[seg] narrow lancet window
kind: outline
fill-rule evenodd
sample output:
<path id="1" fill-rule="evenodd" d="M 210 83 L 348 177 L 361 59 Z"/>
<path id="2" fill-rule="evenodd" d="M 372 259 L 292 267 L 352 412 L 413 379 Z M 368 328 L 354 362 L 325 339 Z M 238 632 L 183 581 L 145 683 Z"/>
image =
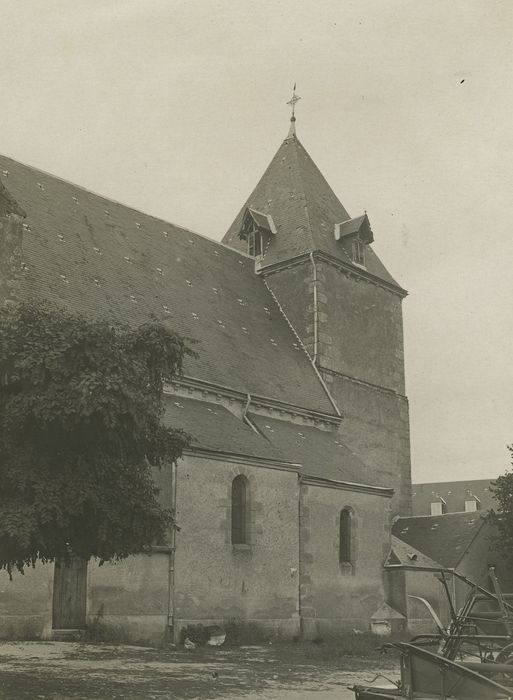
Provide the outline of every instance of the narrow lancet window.
<path id="1" fill-rule="evenodd" d="M 351 530 L 352 522 L 352 516 L 350 511 L 348 508 L 344 508 L 340 513 L 339 534 L 339 560 L 341 564 L 348 564 L 352 563 L 352 535 Z"/>
<path id="2" fill-rule="evenodd" d="M 247 482 L 246 478 L 242 475 L 238 475 L 232 482 L 231 532 L 231 538 L 232 544 L 248 544 L 247 511 L 247 499 L 248 495 Z"/>

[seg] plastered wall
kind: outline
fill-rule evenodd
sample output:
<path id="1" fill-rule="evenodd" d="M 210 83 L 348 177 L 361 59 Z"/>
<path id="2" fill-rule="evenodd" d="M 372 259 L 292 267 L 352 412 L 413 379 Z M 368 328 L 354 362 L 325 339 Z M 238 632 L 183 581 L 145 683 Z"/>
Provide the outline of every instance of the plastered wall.
<path id="1" fill-rule="evenodd" d="M 313 359 L 314 357 L 328 387 L 344 417 L 340 430 L 341 438 L 369 467 L 369 472 L 361 476 L 363 482 L 394 487 L 393 513 L 405 515 L 411 513 L 411 476 L 409 414 L 408 401 L 405 395 L 404 358 L 401 298 L 396 294 L 319 260 L 314 268 L 309 259 L 300 264 L 266 275 L 266 281 Z M 315 345 L 315 317 L 317 321 L 317 341 Z M 317 301 L 314 305 L 314 287 Z"/>
<path id="2" fill-rule="evenodd" d="M 344 418 L 339 430 L 341 438 L 348 447 L 359 456 L 368 467 L 368 471 L 361 478 L 370 484 L 388 486 L 394 489 L 392 508 L 394 514 L 407 515 L 411 513 L 411 478 L 409 412 L 407 399 L 399 395 L 379 390 L 350 380 L 340 376 L 325 375 L 332 394 Z"/>
<path id="3" fill-rule="evenodd" d="M 287 636 L 298 633 L 298 570 L 299 566 L 298 517 L 298 478 L 295 472 L 188 457 L 178 466 L 178 500 L 177 521 L 180 528 L 176 542 L 175 610 L 177 626 L 218 621 L 244 620 L 253 622 Z M 244 474 L 249 481 L 249 545 L 231 545 L 231 483 L 238 474 Z"/>
<path id="4" fill-rule="evenodd" d="M 301 548 L 302 554 L 301 577 L 301 608 L 305 637 L 312 638 L 339 634 L 352 629 L 368 630 L 371 616 L 384 600 L 383 571 L 382 564 L 390 549 L 390 500 L 376 495 L 351 492 L 342 489 L 303 485 L 301 489 Z M 350 507 L 352 514 L 352 567 L 339 563 L 339 528 L 340 510 Z"/>
<path id="5" fill-rule="evenodd" d="M 53 564 L 42 564 L 38 562 L 35 568 L 28 567 L 23 575 L 17 571 L 12 573 L 12 581 L 4 570 L 0 571 L 0 639 L 31 639 L 48 637 L 51 633 L 52 621 L 53 571 Z"/>

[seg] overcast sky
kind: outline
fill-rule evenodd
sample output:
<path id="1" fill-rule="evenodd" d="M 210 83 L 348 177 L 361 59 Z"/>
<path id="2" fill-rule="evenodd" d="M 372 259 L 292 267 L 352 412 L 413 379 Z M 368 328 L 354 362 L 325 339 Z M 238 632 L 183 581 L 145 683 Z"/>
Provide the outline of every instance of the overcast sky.
<path id="1" fill-rule="evenodd" d="M 290 91 L 295 80 L 302 98 L 297 109 L 297 134 L 349 212 L 355 216 L 367 209 L 375 235 L 375 250 L 399 282 L 411 292 L 404 303 L 408 395 L 410 399 L 413 477 L 418 481 L 495 477 L 509 466 L 506 444 L 513 442 L 512 302 L 513 298 L 513 0 L 185 0 L 0 0 L 0 151 L 120 201 L 217 239 L 221 238 L 288 131 Z"/>

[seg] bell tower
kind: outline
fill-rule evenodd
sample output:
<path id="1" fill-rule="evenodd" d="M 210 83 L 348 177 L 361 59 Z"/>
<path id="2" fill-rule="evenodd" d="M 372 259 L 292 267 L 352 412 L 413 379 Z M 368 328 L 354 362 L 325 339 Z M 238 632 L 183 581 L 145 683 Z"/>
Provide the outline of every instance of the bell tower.
<path id="1" fill-rule="evenodd" d="M 248 225 L 259 232 L 266 244 L 259 247 L 256 269 L 276 298 L 329 389 L 343 416 L 340 432 L 342 441 L 366 463 L 368 470 L 362 477 L 362 482 L 394 487 L 393 513 L 408 514 L 411 509 L 411 480 L 408 403 L 405 393 L 402 302 L 407 293 L 388 272 L 373 248 L 374 236 L 367 212 L 351 218 L 297 137 L 294 109 L 298 99 L 294 91 L 291 103 L 293 111 L 289 133 L 223 239 L 229 246 L 248 251 L 247 235 Z"/>

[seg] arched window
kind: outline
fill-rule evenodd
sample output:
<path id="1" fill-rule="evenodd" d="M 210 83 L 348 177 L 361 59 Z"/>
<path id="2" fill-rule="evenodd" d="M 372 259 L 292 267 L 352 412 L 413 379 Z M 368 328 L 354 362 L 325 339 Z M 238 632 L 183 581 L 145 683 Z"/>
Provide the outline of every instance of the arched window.
<path id="1" fill-rule="evenodd" d="M 232 483 L 231 514 L 231 538 L 232 544 L 248 544 L 247 511 L 247 479 L 244 475 L 239 475 L 234 478 Z"/>
<path id="2" fill-rule="evenodd" d="M 339 530 L 339 562 L 342 564 L 352 563 L 352 516 L 351 512 L 348 508 L 344 508 L 340 513 Z"/>

